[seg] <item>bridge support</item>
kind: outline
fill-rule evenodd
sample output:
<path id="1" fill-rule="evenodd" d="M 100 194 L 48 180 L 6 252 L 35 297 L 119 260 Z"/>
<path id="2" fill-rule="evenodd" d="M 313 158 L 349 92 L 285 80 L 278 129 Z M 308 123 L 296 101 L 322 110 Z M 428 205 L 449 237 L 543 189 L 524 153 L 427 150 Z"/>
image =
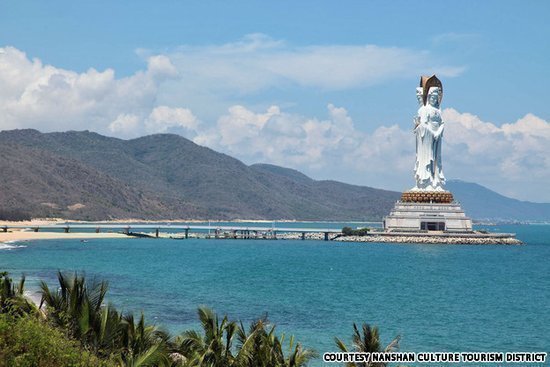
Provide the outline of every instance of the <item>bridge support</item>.
<path id="1" fill-rule="evenodd" d="M 71 227 L 68 226 L 64 227 L 64 231 L 65 233 L 69 233 L 70 232 L 70 228 Z"/>
<path id="2" fill-rule="evenodd" d="M 189 235 L 189 228 L 186 228 L 185 231 L 185 239 L 188 239 Z"/>
<path id="3" fill-rule="evenodd" d="M 155 237 L 158 238 L 159 238 L 159 228 L 156 228 L 155 233 Z"/>
<path id="4" fill-rule="evenodd" d="M 95 232 L 96 233 L 100 233 L 100 227 L 96 227 Z"/>
<path id="5" fill-rule="evenodd" d="M 301 234 L 301 239 L 304 240 L 305 240 L 305 236 L 306 234 L 307 233 L 303 232 Z"/>
<path id="6" fill-rule="evenodd" d="M 34 232 L 38 232 L 39 231 L 39 227 L 34 227 L 33 230 Z"/>
<path id="7" fill-rule="evenodd" d="M 273 239 L 276 240 L 277 240 L 277 232 L 275 231 L 271 232 L 273 233 Z"/>
<path id="8" fill-rule="evenodd" d="M 327 241 L 329 240 L 329 232 L 324 232 L 324 240 Z"/>
<path id="9" fill-rule="evenodd" d="M 7 233 L 6 232 L 8 231 L 8 227 L 7 226 L 3 226 L 2 228 L 3 232 Z"/>
<path id="10" fill-rule="evenodd" d="M 123 229 L 123 233 L 126 235 L 129 235 L 130 233 L 130 227 L 128 226 Z"/>

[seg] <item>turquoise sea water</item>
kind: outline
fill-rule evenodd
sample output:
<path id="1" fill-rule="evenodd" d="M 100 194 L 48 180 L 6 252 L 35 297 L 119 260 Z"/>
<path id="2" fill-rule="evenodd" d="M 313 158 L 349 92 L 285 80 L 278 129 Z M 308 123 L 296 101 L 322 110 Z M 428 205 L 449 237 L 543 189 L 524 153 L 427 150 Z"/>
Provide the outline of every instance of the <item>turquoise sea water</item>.
<path id="1" fill-rule="evenodd" d="M 334 336 L 349 340 L 353 322 L 366 322 L 380 326 L 383 342 L 400 333 L 402 351 L 550 351 L 550 226 L 489 226 L 490 231 L 515 232 L 526 246 L 453 246 L 389 244 L 342 243 L 320 241 L 123 239 L 119 240 L 92 240 L 84 243 L 77 240 L 54 240 L 17 243 L 20 247 L 0 250 L 0 268 L 10 271 L 15 278 L 24 271 L 32 288 L 40 277 L 54 284 L 57 269 L 84 271 L 88 277 L 100 277 L 110 281 L 109 299 L 124 310 L 144 311 L 150 321 L 177 332 L 190 327 L 197 327 L 196 310 L 197 305 L 209 305 L 219 313 L 248 322 L 267 313 L 270 320 L 278 325 L 279 331 L 293 334 L 307 346 L 322 352 L 336 350 L 333 341 Z"/>

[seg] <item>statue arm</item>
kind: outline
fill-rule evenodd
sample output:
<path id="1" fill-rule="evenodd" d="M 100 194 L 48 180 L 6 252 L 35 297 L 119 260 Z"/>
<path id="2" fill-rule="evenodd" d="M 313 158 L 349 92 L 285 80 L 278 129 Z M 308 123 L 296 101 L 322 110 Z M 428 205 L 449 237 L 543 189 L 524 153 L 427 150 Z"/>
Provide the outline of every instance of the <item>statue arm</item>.
<path id="1" fill-rule="evenodd" d="M 437 140 L 443 133 L 444 129 L 444 122 L 441 122 L 441 123 L 438 128 L 434 134 L 434 136 Z"/>
<path id="2" fill-rule="evenodd" d="M 418 127 L 420 123 L 420 119 L 418 115 L 416 115 L 413 120 L 413 124 L 414 124 L 413 130 L 416 130 Z"/>

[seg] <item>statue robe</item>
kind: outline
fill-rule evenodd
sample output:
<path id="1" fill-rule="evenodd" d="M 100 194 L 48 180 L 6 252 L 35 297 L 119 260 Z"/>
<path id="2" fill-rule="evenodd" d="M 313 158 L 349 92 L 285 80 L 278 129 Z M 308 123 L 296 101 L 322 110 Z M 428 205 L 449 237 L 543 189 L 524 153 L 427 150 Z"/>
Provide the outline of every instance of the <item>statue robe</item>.
<path id="1" fill-rule="evenodd" d="M 420 107 L 418 112 L 419 124 L 415 129 L 417 150 L 415 168 L 416 189 L 443 190 L 442 186 L 445 182 L 445 179 L 442 168 L 441 151 L 441 145 L 444 127 L 444 123 L 441 119 L 440 110 L 429 105 Z"/>

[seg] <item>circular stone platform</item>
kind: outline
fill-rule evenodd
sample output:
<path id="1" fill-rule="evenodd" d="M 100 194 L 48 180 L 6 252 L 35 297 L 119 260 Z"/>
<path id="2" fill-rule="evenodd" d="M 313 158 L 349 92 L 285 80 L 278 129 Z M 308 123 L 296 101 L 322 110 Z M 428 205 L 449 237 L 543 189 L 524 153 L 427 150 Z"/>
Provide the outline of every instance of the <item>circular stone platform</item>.
<path id="1" fill-rule="evenodd" d="M 452 203 L 454 199 L 452 193 L 447 191 L 408 191 L 402 193 L 401 200 L 403 202 L 433 203 L 442 203 L 446 204 L 448 203 Z"/>

